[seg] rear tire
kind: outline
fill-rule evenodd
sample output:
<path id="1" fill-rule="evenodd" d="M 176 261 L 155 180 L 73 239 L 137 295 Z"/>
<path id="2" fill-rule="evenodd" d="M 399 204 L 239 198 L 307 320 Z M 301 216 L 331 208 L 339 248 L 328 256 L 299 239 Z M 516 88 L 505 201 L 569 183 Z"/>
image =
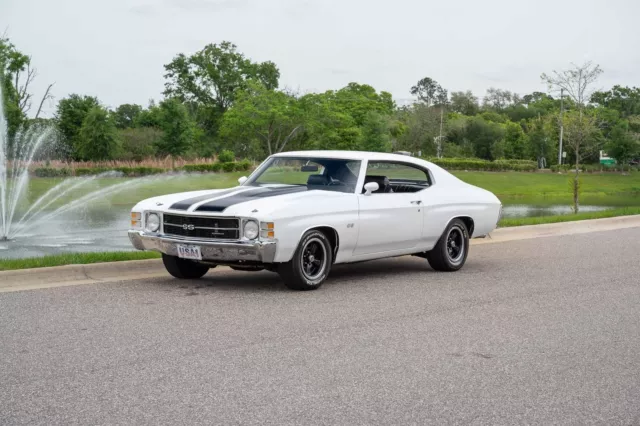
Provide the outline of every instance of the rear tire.
<path id="1" fill-rule="evenodd" d="M 287 287 L 293 290 L 305 291 L 314 290 L 320 287 L 329 275 L 333 261 L 333 255 L 331 244 L 329 240 L 323 232 L 316 230 L 310 230 L 304 234 L 290 262 L 279 265 L 277 270 Z"/>
<path id="2" fill-rule="evenodd" d="M 467 228 L 464 222 L 459 219 L 454 219 L 449 224 L 434 248 L 425 254 L 430 265 L 434 270 L 446 272 L 456 271 L 462 268 L 466 261 L 469 250 L 469 236 Z"/>
<path id="3" fill-rule="evenodd" d="M 163 254 L 162 257 L 163 262 L 166 269 L 173 277 L 180 279 L 198 279 L 204 276 L 209 271 L 210 267 L 201 264 L 191 260 L 178 258 L 179 257 Z"/>

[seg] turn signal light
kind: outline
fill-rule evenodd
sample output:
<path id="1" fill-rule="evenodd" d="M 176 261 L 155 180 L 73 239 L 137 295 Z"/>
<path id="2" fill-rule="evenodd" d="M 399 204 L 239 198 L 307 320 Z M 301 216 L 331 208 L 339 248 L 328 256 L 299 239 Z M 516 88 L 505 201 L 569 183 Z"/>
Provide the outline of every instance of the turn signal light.
<path id="1" fill-rule="evenodd" d="M 140 228 L 141 226 L 141 220 L 142 216 L 140 212 L 132 212 L 131 215 L 131 224 L 132 228 Z"/>
<path id="2" fill-rule="evenodd" d="M 275 227 L 273 222 L 262 222 L 260 223 L 261 233 L 261 238 L 267 239 L 271 239 L 275 238 L 275 233 L 274 229 Z"/>

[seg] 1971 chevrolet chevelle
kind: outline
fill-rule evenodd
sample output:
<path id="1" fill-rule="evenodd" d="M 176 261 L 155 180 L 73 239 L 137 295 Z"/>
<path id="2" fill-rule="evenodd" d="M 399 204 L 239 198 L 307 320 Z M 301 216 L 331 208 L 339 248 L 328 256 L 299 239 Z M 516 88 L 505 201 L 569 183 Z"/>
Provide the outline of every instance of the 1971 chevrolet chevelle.
<path id="1" fill-rule="evenodd" d="M 250 176 L 239 179 L 240 185 L 234 188 L 173 194 L 148 199 L 136 204 L 131 213 L 130 239 L 135 249 L 161 251 L 166 270 L 175 277 L 185 279 L 200 278 L 217 265 L 227 265 L 236 270 L 268 270 L 279 273 L 288 287 L 297 290 L 312 290 L 322 285 L 334 264 L 357 262 L 403 255 L 413 255 L 426 258 L 433 269 L 440 271 L 456 271 L 464 265 L 469 251 L 469 238 L 485 236 L 496 227 L 503 208 L 499 199 L 488 191 L 465 183 L 435 164 L 408 155 L 346 151 L 305 151 L 280 153 L 269 157 Z"/>

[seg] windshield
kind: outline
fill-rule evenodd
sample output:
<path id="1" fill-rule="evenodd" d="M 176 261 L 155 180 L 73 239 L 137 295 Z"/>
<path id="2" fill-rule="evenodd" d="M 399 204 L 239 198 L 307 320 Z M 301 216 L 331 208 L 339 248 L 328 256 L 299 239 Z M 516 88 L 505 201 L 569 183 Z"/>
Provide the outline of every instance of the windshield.
<path id="1" fill-rule="evenodd" d="M 310 189 L 334 191 L 350 193 L 354 193 L 360 168 L 361 161 L 357 160 L 317 158 L 285 157 L 279 157 L 270 159 L 258 169 L 254 175 L 243 185 L 256 186 L 305 186 Z"/>

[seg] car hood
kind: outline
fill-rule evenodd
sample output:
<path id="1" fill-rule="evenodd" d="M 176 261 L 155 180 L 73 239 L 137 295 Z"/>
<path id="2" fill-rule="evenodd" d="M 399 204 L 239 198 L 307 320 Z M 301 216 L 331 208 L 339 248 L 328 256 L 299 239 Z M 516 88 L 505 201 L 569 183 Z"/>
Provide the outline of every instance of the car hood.
<path id="1" fill-rule="evenodd" d="M 260 217 L 271 216 L 278 211 L 284 210 L 292 213 L 299 206 L 308 206 L 326 202 L 327 199 L 337 199 L 353 195 L 335 191 L 309 189 L 305 186 L 290 186 L 255 187 L 247 186 L 240 186 L 223 190 L 196 191 L 174 194 L 151 198 L 138 203 L 133 210 L 151 210 L 174 213 L 223 216 Z"/>

